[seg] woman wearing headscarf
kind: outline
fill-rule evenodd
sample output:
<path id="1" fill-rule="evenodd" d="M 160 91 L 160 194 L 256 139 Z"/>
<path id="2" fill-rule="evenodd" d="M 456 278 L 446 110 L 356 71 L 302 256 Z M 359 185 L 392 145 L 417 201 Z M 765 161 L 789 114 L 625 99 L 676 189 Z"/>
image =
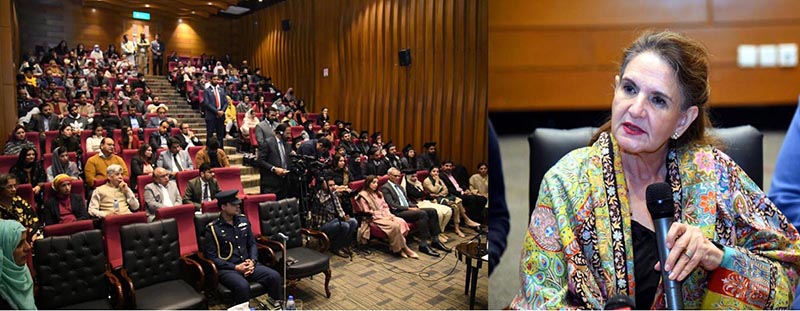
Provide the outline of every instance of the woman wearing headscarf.
<path id="1" fill-rule="evenodd" d="M 49 198 L 44 205 L 42 217 L 46 225 L 65 223 L 69 223 L 81 220 L 90 219 L 85 201 L 82 195 L 71 193 L 72 188 L 71 183 L 73 178 L 65 174 L 61 174 L 56 176 L 52 184 L 52 189 L 56 195 Z"/>
<path id="2" fill-rule="evenodd" d="M 371 215 L 370 223 L 377 225 L 380 229 L 386 233 L 389 241 L 391 252 L 404 258 L 410 257 L 415 259 L 419 259 L 418 255 L 408 247 L 405 237 L 409 231 L 409 226 L 402 218 L 395 216 L 391 213 L 388 205 L 385 201 L 381 192 L 378 188 L 378 176 L 370 175 L 366 177 L 363 188 L 356 197 L 360 211 Z M 358 239 L 360 243 L 366 243 L 369 238 L 369 224 L 364 221 L 358 230 Z"/>
<path id="3" fill-rule="evenodd" d="M 33 282 L 30 272 L 26 263 L 31 250 L 31 245 L 28 239 L 28 233 L 25 227 L 18 222 L 13 220 L 0 220 L 0 309 L 5 309 L 33 310 L 37 309 L 34 301 Z"/>
<path id="4" fill-rule="evenodd" d="M 68 152 L 61 147 L 57 147 L 53 152 L 53 160 L 50 166 L 46 168 L 47 180 L 52 183 L 55 177 L 61 174 L 65 174 L 74 178 L 80 178 L 80 171 L 77 166 L 76 162 L 70 161 Z"/>

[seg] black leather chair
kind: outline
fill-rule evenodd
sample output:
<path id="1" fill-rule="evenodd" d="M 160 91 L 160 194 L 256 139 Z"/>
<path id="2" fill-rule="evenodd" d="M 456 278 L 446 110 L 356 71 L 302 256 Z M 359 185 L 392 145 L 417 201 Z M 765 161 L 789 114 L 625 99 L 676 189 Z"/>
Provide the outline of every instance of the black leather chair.
<path id="1" fill-rule="evenodd" d="M 117 277 L 107 268 L 101 230 L 94 229 L 63 236 L 53 236 L 35 241 L 34 246 L 34 265 L 36 272 L 35 286 L 37 287 L 35 300 L 38 308 L 43 309 L 122 309 L 124 301 L 122 286 Z"/>
<path id="2" fill-rule="evenodd" d="M 298 199 L 294 198 L 277 201 L 267 201 L 259 204 L 259 219 L 261 220 L 262 242 L 276 250 L 275 255 L 278 260 L 278 265 L 274 268 L 282 274 L 284 258 L 283 254 L 287 253 L 291 263 L 287 268 L 285 277 L 289 280 L 296 280 L 321 273 L 325 273 L 325 288 L 326 296 L 330 298 L 329 282 L 331 277 L 330 256 L 325 253 L 329 245 L 329 238 L 322 232 L 301 227 Z M 319 248 L 315 250 L 304 246 L 302 234 L 315 237 L 319 240 Z M 288 251 L 284 250 L 282 241 L 277 237 L 277 233 L 283 233 L 289 238 L 285 245 Z"/>
<path id="3" fill-rule="evenodd" d="M 588 146 L 592 136 L 597 129 L 590 127 L 563 130 L 547 128 L 538 128 L 528 137 L 530 152 L 529 212 L 529 217 L 536 205 L 539 190 L 544 174 L 564 156 L 571 151 L 578 148 Z M 758 186 L 763 188 L 763 134 L 752 126 L 746 125 L 737 127 L 712 129 L 712 133 L 726 145 L 723 151 L 733 159 L 750 177 Z"/>
<path id="4" fill-rule="evenodd" d="M 201 293 L 203 281 L 203 273 L 199 263 L 186 257 L 180 256 L 180 252 L 177 225 L 175 219 L 166 219 L 149 223 L 139 223 L 126 225 L 121 227 L 121 234 L 123 257 L 123 264 L 121 272 L 124 284 L 130 296 L 128 308 L 143 309 L 207 309 L 206 297 Z"/>
<path id="5" fill-rule="evenodd" d="M 204 213 L 195 215 L 195 226 L 197 237 L 199 251 L 198 256 L 205 268 L 207 283 L 210 289 L 215 290 L 219 295 L 220 300 L 225 304 L 229 305 L 233 303 L 233 294 L 231 290 L 219 282 L 218 277 L 218 271 L 216 266 L 213 261 L 205 257 L 204 249 L 205 241 L 205 231 L 208 224 L 219 217 L 219 212 L 214 213 Z M 250 296 L 255 297 L 260 296 L 268 292 L 259 282 L 250 282 Z M 266 254 L 262 252 L 262 248 L 259 248 L 259 262 L 271 262 L 267 260 L 273 260 L 271 263 L 274 263 L 274 256 L 270 248 L 264 247 L 263 250 L 267 252 Z"/>

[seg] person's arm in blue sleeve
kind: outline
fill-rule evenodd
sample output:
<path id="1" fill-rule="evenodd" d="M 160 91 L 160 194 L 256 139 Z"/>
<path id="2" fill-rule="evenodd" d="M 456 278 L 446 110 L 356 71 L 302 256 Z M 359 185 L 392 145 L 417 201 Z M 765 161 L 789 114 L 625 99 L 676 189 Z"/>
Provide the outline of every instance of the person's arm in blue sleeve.
<path id="1" fill-rule="evenodd" d="M 490 178 L 489 196 L 490 200 L 488 213 L 489 219 L 489 273 L 491 274 L 494 268 L 498 263 L 506 247 L 507 240 L 507 236 L 509 232 L 509 213 L 505 198 L 501 159 L 499 147 L 496 133 L 490 120 L 489 123 L 489 170 Z"/>

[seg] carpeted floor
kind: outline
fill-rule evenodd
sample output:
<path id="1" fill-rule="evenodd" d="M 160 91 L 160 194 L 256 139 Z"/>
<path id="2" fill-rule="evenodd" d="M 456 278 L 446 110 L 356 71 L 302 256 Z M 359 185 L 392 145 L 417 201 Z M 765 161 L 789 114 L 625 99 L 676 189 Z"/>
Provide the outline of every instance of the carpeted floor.
<path id="1" fill-rule="evenodd" d="M 451 254 L 442 253 L 441 257 L 432 257 L 418 252 L 420 259 L 403 259 L 390 254 L 387 246 L 374 242 L 369 247 L 371 255 L 357 255 L 351 260 L 332 255 L 331 259 L 332 277 L 330 283 L 331 297 L 326 299 L 324 291 L 324 274 L 319 274 L 311 278 L 300 280 L 293 294 L 296 299 L 302 300 L 302 309 L 469 309 L 469 297 L 463 293 L 466 274 L 465 263 L 457 260 L 455 246 L 472 238 L 473 231 L 466 229 L 467 238 L 459 238 L 451 231 L 446 233 L 449 239 L 446 245 L 455 248 Z M 488 264 L 484 263 L 483 267 L 479 272 L 476 295 L 475 309 L 488 309 Z M 225 309 L 228 307 L 212 300 L 210 309 Z M 410 243 L 411 248 L 416 250 L 417 243 Z"/>

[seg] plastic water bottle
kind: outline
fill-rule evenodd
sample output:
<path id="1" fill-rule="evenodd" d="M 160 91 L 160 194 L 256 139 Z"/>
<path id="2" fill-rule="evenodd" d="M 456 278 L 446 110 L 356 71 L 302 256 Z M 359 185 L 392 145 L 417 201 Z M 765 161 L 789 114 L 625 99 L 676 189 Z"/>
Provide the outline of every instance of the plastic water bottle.
<path id="1" fill-rule="evenodd" d="M 115 197 L 113 202 L 113 206 L 116 213 L 118 213 L 120 209 L 119 204 L 118 198 Z"/>
<path id="2" fill-rule="evenodd" d="M 292 295 L 290 295 L 287 300 L 286 303 L 285 310 L 296 310 L 296 307 L 295 302 Z"/>

